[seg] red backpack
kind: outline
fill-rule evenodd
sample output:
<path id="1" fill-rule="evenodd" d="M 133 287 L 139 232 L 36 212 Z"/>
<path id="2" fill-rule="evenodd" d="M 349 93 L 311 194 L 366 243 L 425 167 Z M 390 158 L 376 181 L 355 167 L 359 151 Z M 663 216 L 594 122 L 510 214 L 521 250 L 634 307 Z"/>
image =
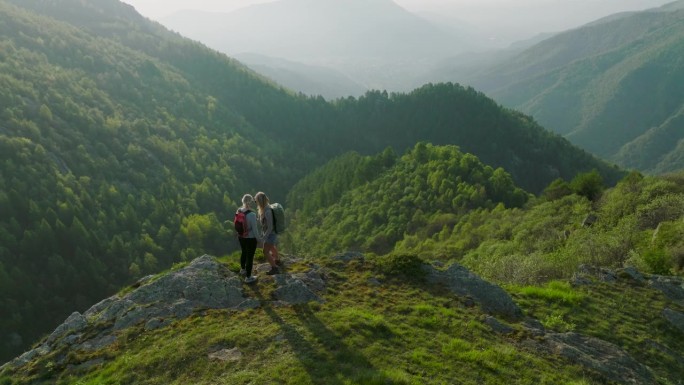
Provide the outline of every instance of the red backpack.
<path id="1" fill-rule="evenodd" d="M 250 210 L 243 211 L 239 210 L 235 213 L 234 220 L 234 227 L 238 235 L 243 238 L 247 236 L 249 232 L 249 227 L 247 221 L 247 214 L 251 212 Z"/>

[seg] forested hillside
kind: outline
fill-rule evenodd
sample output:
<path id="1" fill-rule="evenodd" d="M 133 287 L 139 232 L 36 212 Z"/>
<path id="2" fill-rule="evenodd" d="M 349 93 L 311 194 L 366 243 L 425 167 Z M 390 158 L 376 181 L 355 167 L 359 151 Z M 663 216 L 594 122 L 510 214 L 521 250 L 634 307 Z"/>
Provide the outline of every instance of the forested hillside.
<path id="1" fill-rule="evenodd" d="M 469 83 L 505 105 L 532 115 L 545 127 L 561 134 L 584 149 L 627 168 L 659 173 L 683 169 L 681 148 L 684 138 L 681 122 L 684 103 L 684 91 L 680 85 L 684 80 L 684 65 L 680 59 L 684 53 L 684 2 L 678 1 L 663 7 L 642 12 L 616 15 L 552 37 L 523 52 L 516 57 L 487 70 Z"/>
<path id="2" fill-rule="evenodd" d="M 0 290 L 2 357 L 18 351 L 74 309 L 90 306 L 94 300 L 119 288 L 121 284 L 171 264 L 175 260 L 192 257 L 204 252 L 221 253 L 233 245 L 227 245 L 222 224 L 241 193 L 266 182 L 279 187 L 296 179 L 296 172 L 276 173 L 273 164 L 279 149 L 266 138 L 253 139 L 258 135 L 237 114 L 205 90 L 201 90 L 181 70 L 150 56 L 69 25 L 20 10 L 5 2 L 0 2 L 2 45 L 0 91 L 3 108 L 0 126 L 1 181 L 0 198 Z M 195 46 L 209 62 L 222 63 L 224 81 L 240 81 L 258 86 L 261 82 L 239 65 Z M 186 45 L 191 56 L 193 45 L 178 39 L 168 41 L 179 50 Z M 273 88 L 261 83 L 263 89 Z"/>
<path id="3" fill-rule="evenodd" d="M 393 162 L 387 151 L 375 157 L 360 158 L 352 154 L 337 160 L 332 167 L 326 167 L 308 177 L 294 188 L 288 198 L 292 208 L 298 209 L 297 202 L 302 202 L 302 210 L 297 211 L 296 229 L 292 231 L 292 252 L 304 255 L 330 254 L 340 250 L 364 250 L 383 255 L 393 250 L 395 244 L 406 236 L 424 232 L 426 226 L 430 227 L 427 233 L 435 233 L 469 211 L 479 208 L 493 208 L 499 204 L 508 207 L 521 207 L 529 198 L 528 194 L 515 186 L 510 176 L 501 167 L 495 170 L 483 164 L 473 154 L 463 154 L 454 146 L 440 147 L 420 143 L 405 155 Z"/>
<path id="4" fill-rule="evenodd" d="M 299 197 L 324 206 L 305 214 L 287 233 L 292 241 L 315 230 L 318 237 L 296 254 L 283 255 L 282 272 L 275 276 L 261 275 L 257 284 L 242 284 L 235 255 L 218 260 L 206 255 L 128 287 L 81 313 L 75 313 L 30 351 L 0 368 L 1 384 L 183 384 L 190 383 L 377 384 L 467 383 L 556 384 L 677 384 L 684 372 L 683 278 L 660 275 L 681 273 L 684 266 L 684 174 L 652 179 L 633 172 L 606 192 L 597 172 L 580 174 L 570 182 L 555 181 L 536 199 L 515 188 L 504 170 L 494 170 L 453 146 L 436 146 L 420 143 L 399 159 L 388 149 L 373 157 L 349 153 L 316 170 L 292 191 L 293 200 L 319 179 L 344 190 L 345 180 L 353 185 L 341 194 L 321 186 Z M 393 230 L 397 217 L 413 212 L 412 229 L 390 254 L 377 256 L 372 251 L 320 254 L 336 235 Z M 309 217 L 322 221 L 320 229 L 302 227 Z M 257 270 L 265 272 L 271 267 L 258 255 Z M 441 180 L 439 188 L 424 188 Z M 595 214 L 594 220 L 584 219 L 587 213 Z"/>
<path id="5" fill-rule="evenodd" d="M 288 204 L 295 212 L 292 226 L 285 236 L 289 250 L 301 255 L 315 258 L 346 250 L 378 255 L 391 255 L 409 260 L 415 257 L 463 264 L 479 274 L 495 281 L 517 284 L 536 284 L 555 279 L 570 279 L 580 265 L 620 268 L 628 266 L 653 274 L 681 274 L 684 270 L 684 177 L 682 173 L 659 177 L 645 177 L 636 172 L 629 174 L 613 188 L 608 188 L 598 172 L 580 173 L 570 181 L 555 180 L 537 198 L 517 188 L 504 169 L 494 169 L 481 163 L 474 155 L 463 153 L 453 146 L 437 146 L 421 143 L 398 159 L 389 151 L 372 156 L 363 157 L 353 153 L 342 156 L 321 167 L 298 183 L 288 195 Z"/>
<path id="6" fill-rule="evenodd" d="M 531 118 L 516 111 L 504 109 L 482 93 L 456 84 L 445 83 L 426 85 L 407 94 L 388 94 L 384 92 L 370 92 L 358 99 L 349 98 L 335 101 L 342 127 L 339 132 L 346 134 L 330 138 L 329 143 L 339 149 L 357 150 L 365 154 L 373 154 L 381 151 L 389 144 L 400 153 L 413 147 L 417 142 L 424 141 L 438 145 L 457 144 L 462 150 L 476 155 L 484 163 L 493 167 L 502 167 L 510 174 L 519 186 L 533 193 L 538 193 L 551 181 L 557 178 L 570 179 L 578 172 L 596 169 L 611 183 L 615 183 L 621 174 L 620 170 L 575 147 L 566 140 L 542 127 Z"/>
<path id="7" fill-rule="evenodd" d="M 428 85 L 409 94 L 370 93 L 358 99 L 352 98 L 332 102 L 296 95 L 269 82 L 233 60 L 168 31 L 136 14 L 132 8 L 114 0 L 1 0 L 0 9 L 0 311 L 0 360 L 14 356 L 74 310 L 80 310 L 140 277 L 205 253 L 223 255 L 237 248 L 224 223 L 244 192 L 267 191 L 274 200 L 284 201 L 288 189 L 317 166 L 350 150 L 372 155 L 389 147 L 401 154 L 421 140 L 437 144 L 455 144 L 495 168 L 504 167 L 518 186 L 537 193 L 555 178 L 571 179 L 578 172 L 598 169 L 607 181 L 616 181 L 620 172 L 574 147 L 521 114 L 503 109 L 480 93 L 454 84 Z"/>

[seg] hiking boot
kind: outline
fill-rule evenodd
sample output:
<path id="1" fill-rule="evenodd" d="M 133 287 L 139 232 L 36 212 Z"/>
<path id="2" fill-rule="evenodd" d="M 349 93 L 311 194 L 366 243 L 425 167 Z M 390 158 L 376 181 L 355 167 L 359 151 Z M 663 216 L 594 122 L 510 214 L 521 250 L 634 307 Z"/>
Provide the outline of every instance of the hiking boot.
<path id="1" fill-rule="evenodd" d="M 256 282 L 257 278 L 256 276 L 251 276 L 246 278 L 245 278 L 244 282 L 250 284 L 248 283 L 252 283 Z"/>
<path id="2" fill-rule="evenodd" d="M 270 275 L 274 275 L 279 274 L 279 271 L 277 267 L 273 266 L 272 266 L 270 270 L 265 274 Z"/>
<path id="3" fill-rule="evenodd" d="M 239 273 L 239 275 L 244 276 L 246 275 L 246 271 L 245 269 L 241 269 Z"/>

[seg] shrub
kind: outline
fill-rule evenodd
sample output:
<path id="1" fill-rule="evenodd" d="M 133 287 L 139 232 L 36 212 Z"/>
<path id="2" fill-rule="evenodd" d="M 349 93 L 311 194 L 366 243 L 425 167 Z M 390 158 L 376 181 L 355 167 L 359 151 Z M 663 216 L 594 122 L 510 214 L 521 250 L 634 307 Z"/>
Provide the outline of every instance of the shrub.
<path id="1" fill-rule="evenodd" d="M 684 245 L 678 245 L 680 246 L 673 247 L 670 251 L 672 258 L 673 266 L 676 272 L 682 272 L 684 269 Z"/>
<path id="2" fill-rule="evenodd" d="M 546 187 L 542 193 L 542 197 L 548 201 L 552 201 L 560 199 L 573 193 L 572 189 L 568 183 L 559 177 Z"/>
<path id="3" fill-rule="evenodd" d="M 656 197 L 652 202 L 641 207 L 637 211 L 637 215 L 641 228 L 655 228 L 662 222 L 675 220 L 684 216 L 684 197 L 680 194 L 668 194 L 666 195 Z"/>
<path id="4" fill-rule="evenodd" d="M 554 313 L 549 315 L 541 321 L 546 328 L 560 332 L 568 332 L 572 331 L 576 328 L 575 324 L 571 322 L 565 321 L 564 316 L 560 313 Z"/>
<path id="5" fill-rule="evenodd" d="M 412 254 L 391 254 L 377 258 L 377 266 L 381 272 L 388 276 L 401 277 L 422 280 L 425 276 L 425 272 L 422 267 L 426 264 L 419 256 Z"/>
<path id="6" fill-rule="evenodd" d="M 577 194 L 583 196 L 592 201 L 594 201 L 600 196 L 604 189 L 603 179 L 596 169 L 587 173 L 580 173 L 571 181 L 570 186 L 573 191 Z"/>
<path id="7" fill-rule="evenodd" d="M 670 270 L 671 264 L 671 259 L 668 254 L 666 250 L 662 249 L 649 249 L 642 253 L 642 258 L 648 266 L 651 273 L 658 274 L 668 274 Z"/>

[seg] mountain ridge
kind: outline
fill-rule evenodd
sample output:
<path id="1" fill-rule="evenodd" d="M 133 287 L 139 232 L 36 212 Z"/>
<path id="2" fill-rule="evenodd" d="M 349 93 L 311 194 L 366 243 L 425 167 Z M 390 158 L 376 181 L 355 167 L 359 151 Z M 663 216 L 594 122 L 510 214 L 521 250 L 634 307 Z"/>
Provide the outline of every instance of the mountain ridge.
<path id="1" fill-rule="evenodd" d="M 253 54 L 239 54 L 234 57 L 239 60 L 257 72 L 290 89 L 309 95 L 320 95 L 329 100 L 350 96 L 362 95 L 369 90 L 341 72 L 326 67 L 306 65 L 282 59 Z"/>
<path id="2" fill-rule="evenodd" d="M 328 302 L 336 297 L 327 287 L 339 288 L 341 274 L 353 279 L 355 266 L 368 268 L 371 273 L 380 277 L 375 286 L 405 290 L 391 280 L 394 273 L 379 275 L 383 265 L 358 254 L 340 254 L 321 266 L 299 273 L 285 273 L 250 286 L 240 286 L 237 275 L 215 259 L 206 255 L 159 277 L 149 277 L 136 284 L 130 292 L 111 297 L 93 306 L 83 314 L 74 313 L 36 348 L 0 367 L 0 378 L 11 384 L 14 379 L 39 384 L 54 381 L 105 381 L 146 381 L 153 384 L 162 381 L 216 381 L 216 368 L 229 375 L 224 381 L 239 377 L 240 368 L 233 365 L 242 362 L 247 354 L 260 361 L 269 354 L 251 352 L 251 343 L 228 337 L 206 341 L 217 328 L 210 323 L 217 317 L 238 320 L 245 313 L 256 319 L 267 313 L 281 329 L 287 343 L 309 339 L 289 328 L 295 322 L 287 315 L 290 311 L 307 313 L 302 326 L 321 325 L 340 330 L 340 326 L 331 322 Z M 480 310 L 468 310 L 462 307 L 442 307 L 443 316 L 457 323 L 474 316 L 469 322 L 482 330 L 469 332 L 483 335 L 489 342 L 511 345 L 509 355 L 528 362 L 536 360 L 521 348 L 531 344 L 537 352 L 550 357 L 535 363 L 547 370 L 559 365 L 580 366 L 583 371 L 567 370 L 567 378 L 557 371 L 554 381 L 581 376 L 587 384 L 603 381 L 619 384 L 638 383 L 655 383 L 655 375 L 652 369 L 633 358 L 630 352 L 611 342 L 579 332 L 566 333 L 548 329 L 534 316 L 522 317 L 522 312 L 510 294 L 456 264 L 443 269 L 422 263 L 419 267 L 425 274 L 425 282 L 413 289 L 431 291 L 430 287 L 443 287 L 452 292 L 457 304 L 470 298 Z M 152 347 L 134 342 L 141 338 L 154 346 L 175 333 L 177 338 L 190 331 L 185 320 L 203 330 L 205 343 L 188 340 L 190 351 L 178 350 L 179 357 L 167 357 L 174 361 L 189 354 L 202 355 L 174 368 L 171 379 L 168 374 L 153 375 L 142 370 L 147 363 L 134 363 L 126 373 L 115 368 L 123 363 L 116 356 L 133 354 L 137 350 L 147 351 Z M 635 270 L 597 272 L 585 267 L 576 279 L 581 285 L 600 292 L 612 287 L 634 292 L 638 281 L 654 292 L 684 295 L 679 281 L 664 277 L 643 276 Z M 399 325 L 384 312 L 380 312 L 374 322 L 381 322 L 379 330 L 366 330 L 366 340 L 389 337 L 384 350 L 398 343 L 391 337 Z M 355 376 L 340 363 L 332 365 L 342 374 L 359 383 L 370 381 L 359 370 L 376 370 L 379 361 L 370 357 L 360 360 L 366 355 L 363 348 L 356 358 Z M 286 376 L 274 375 L 286 383 L 316 383 L 329 381 L 333 377 L 291 377 L 301 369 L 295 364 Z M 388 383 L 406 384 L 410 378 L 421 379 L 423 375 L 409 372 L 402 376 L 384 371 L 372 376 Z M 684 326 L 676 317 L 683 317 L 672 302 L 666 302 L 660 323 Z M 297 356 L 318 355 L 321 348 L 313 344 L 297 347 Z M 362 345 L 343 335 L 337 338 L 337 346 Z M 503 373 L 506 379 L 515 381 L 526 380 L 521 374 Z M 666 347 L 652 342 L 673 359 L 683 360 Z M 292 256 L 285 258 L 287 266 L 296 267 L 302 261 Z M 197 377 L 191 368 L 199 364 L 209 372 Z M 494 373 L 486 376 L 490 382 L 502 379 L 501 374 Z M 238 330 L 239 324 L 224 324 L 222 330 Z M 587 295 L 582 289 L 577 289 L 575 302 Z M 517 301 L 533 299 L 516 293 Z M 331 339 L 333 334 L 319 335 L 318 339 Z M 460 349 L 469 349 L 469 343 L 460 342 Z M 292 362 L 288 353 L 280 359 Z M 368 317 L 359 309 L 354 315 Z M 423 313 L 430 311 L 429 305 L 423 305 Z M 233 364 L 231 369 L 225 368 L 222 362 Z M 366 318 L 355 321 L 363 326 Z M 603 279 L 608 274 L 616 279 Z M 355 309 L 362 304 L 349 304 Z M 270 290 L 267 297 L 261 290 Z"/>
<path id="3" fill-rule="evenodd" d="M 183 32 L 188 36 L 204 42 L 208 45 L 227 53 L 253 52 L 295 60 L 311 59 L 307 46 L 316 50 L 316 56 L 329 57 L 355 56 L 372 58 L 378 55 L 412 58 L 419 54 L 427 56 L 432 49 L 419 42 L 429 41 L 445 45 L 447 34 L 400 7 L 391 0 L 375 0 L 371 2 L 337 1 L 283 0 L 271 3 L 257 4 L 225 14 L 216 15 L 217 22 L 215 26 L 204 24 L 202 28 L 209 28 L 209 33 L 202 36 L 196 33 Z M 231 43 L 222 42 L 238 31 L 253 38 L 250 43 L 241 43 L 237 40 Z M 383 42 L 390 37 L 404 41 L 404 45 L 396 52 Z M 171 28 L 184 32 L 183 24 L 168 16 L 164 21 Z M 306 27 L 299 31 L 291 31 L 283 26 L 292 24 Z M 358 19 L 357 7 L 363 9 L 364 18 Z M 356 38 L 356 33 L 362 33 L 365 38 L 361 39 Z M 195 12 L 194 15 L 211 15 L 211 13 Z M 364 45 L 352 44 L 363 40 Z M 396 27 L 402 24 L 402 33 Z M 416 36 L 429 36 L 416 40 Z M 276 30 L 279 34 L 267 33 Z"/>
<path id="4" fill-rule="evenodd" d="M 563 33 L 541 43 L 512 60 L 496 75 L 478 83 L 490 95 L 503 104 L 531 114 L 544 125 L 567 138 L 584 149 L 625 166 L 651 172 L 655 171 L 664 172 L 681 169 L 684 165 L 678 164 L 659 165 L 658 157 L 646 159 L 637 154 L 626 154 L 639 150 L 633 143 L 646 143 L 649 136 L 648 131 L 676 117 L 684 96 L 676 87 L 683 72 L 676 58 L 678 52 L 682 51 L 681 31 L 684 14 L 681 10 L 682 2 L 673 2 L 670 6 L 603 19 L 581 28 Z M 550 52 L 554 54 L 546 57 L 538 52 Z M 626 161 L 642 157 L 639 163 Z M 671 158 L 679 158 L 675 152 Z"/>
<path id="5" fill-rule="evenodd" d="M 325 66 L 345 74 L 368 89 L 388 89 L 407 92 L 419 85 L 414 79 L 425 63 L 429 63 L 432 57 L 442 57 L 465 49 L 467 41 L 402 8 L 392 1 L 352 2 L 340 1 L 310 2 L 295 0 L 282 0 L 275 2 L 255 5 L 221 15 L 193 12 L 194 16 L 179 14 L 162 19 L 165 25 L 231 56 L 248 52 L 286 59 L 306 65 Z M 200 26 L 196 27 L 199 14 L 208 17 Z M 400 87 L 387 85 L 399 83 Z"/>

